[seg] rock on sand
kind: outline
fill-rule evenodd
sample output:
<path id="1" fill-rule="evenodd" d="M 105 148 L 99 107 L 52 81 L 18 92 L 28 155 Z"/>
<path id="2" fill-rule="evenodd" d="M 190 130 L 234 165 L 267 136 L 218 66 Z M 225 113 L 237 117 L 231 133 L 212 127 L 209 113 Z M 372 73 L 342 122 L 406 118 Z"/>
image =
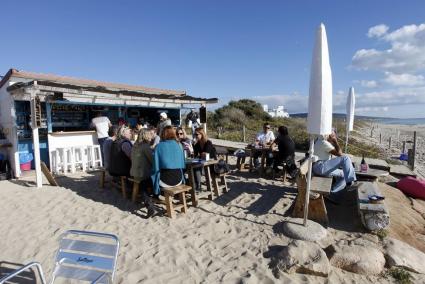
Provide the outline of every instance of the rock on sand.
<path id="1" fill-rule="evenodd" d="M 420 251 L 401 241 L 392 238 L 388 238 L 385 243 L 385 254 L 387 261 L 390 266 L 395 266 L 402 267 L 408 270 L 413 272 L 425 274 L 425 254 Z"/>

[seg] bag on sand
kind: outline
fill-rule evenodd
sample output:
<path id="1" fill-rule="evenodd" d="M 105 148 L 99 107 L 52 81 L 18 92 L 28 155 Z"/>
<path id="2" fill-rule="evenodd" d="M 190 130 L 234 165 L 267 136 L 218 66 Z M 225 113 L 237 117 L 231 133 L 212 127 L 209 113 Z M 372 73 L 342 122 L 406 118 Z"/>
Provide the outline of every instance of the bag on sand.
<path id="1" fill-rule="evenodd" d="M 214 165 L 214 171 L 216 174 L 220 174 L 227 173 L 230 171 L 228 164 L 223 160 L 225 159 L 220 159 L 217 164 Z"/>

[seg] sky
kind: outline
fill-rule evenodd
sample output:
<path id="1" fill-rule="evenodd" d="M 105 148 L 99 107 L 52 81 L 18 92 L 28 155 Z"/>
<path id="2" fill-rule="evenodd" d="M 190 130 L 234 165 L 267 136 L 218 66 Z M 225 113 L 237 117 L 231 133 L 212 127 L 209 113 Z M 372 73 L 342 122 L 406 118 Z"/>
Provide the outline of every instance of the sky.
<path id="1" fill-rule="evenodd" d="M 0 74 L 4 74 L 11 68 L 28 71 L 186 91 L 191 96 L 219 99 L 219 103 L 209 108 L 216 108 L 232 100 L 251 98 L 272 108 L 282 104 L 289 113 L 307 112 L 311 61 L 316 30 L 322 22 L 326 26 L 333 80 L 334 112 L 344 113 L 349 86 L 354 86 L 356 97 L 356 114 L 363 115 L 406 118 L 425 117 L 425 1 L 360 0 L 352 1 L 340 1 L 300 0 L 296 1 L 202 0 L 109 1 L 105 0 L 41 1 L 4 1 L 1 6 Z"/>

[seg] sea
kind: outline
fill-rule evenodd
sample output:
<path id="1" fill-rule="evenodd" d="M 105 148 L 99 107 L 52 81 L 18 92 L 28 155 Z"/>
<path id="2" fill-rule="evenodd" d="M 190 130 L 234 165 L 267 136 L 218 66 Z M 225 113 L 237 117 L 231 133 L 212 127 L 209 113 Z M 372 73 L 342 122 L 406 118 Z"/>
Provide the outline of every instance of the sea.
<path id="1" fill-rule="evenodd" d="M 425 125 L 425 118 L 401 118 L 379 118 L 374 120 L 376 121 L 376 122 L 384 124 L 390 124 L 411 125 Z"/>

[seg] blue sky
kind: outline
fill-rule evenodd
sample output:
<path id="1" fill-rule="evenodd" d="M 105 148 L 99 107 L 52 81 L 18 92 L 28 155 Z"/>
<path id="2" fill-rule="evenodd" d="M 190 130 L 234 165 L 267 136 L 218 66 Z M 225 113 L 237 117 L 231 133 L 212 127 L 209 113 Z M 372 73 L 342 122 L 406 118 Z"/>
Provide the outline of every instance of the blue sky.
<path id="1" fill-rule="evenodd" d="M 162 88 L 185 90 L 191 95 L 201 97 L 218 97 L 221 105 L 232 99 L 253 98 L 272 107 L 282 103 L 290 113 L 306 111 L 311 61 L 315 32 L 321 21 L 326 25 L 333 77 L 334 112 L 344 112 L 347 93 L 350 86 L 355 88 L 358 114 L 395 117 L 425 117 L 425 1 L 418 1 L 253 1 L 205 1 L 199 0 L 160 1 L 89 1 L 75 0 L 71 1 L 4 1 L 0 18 L 2 39 L 0 46 L 0 74 L 12 67 L 22 70 Z"/>

